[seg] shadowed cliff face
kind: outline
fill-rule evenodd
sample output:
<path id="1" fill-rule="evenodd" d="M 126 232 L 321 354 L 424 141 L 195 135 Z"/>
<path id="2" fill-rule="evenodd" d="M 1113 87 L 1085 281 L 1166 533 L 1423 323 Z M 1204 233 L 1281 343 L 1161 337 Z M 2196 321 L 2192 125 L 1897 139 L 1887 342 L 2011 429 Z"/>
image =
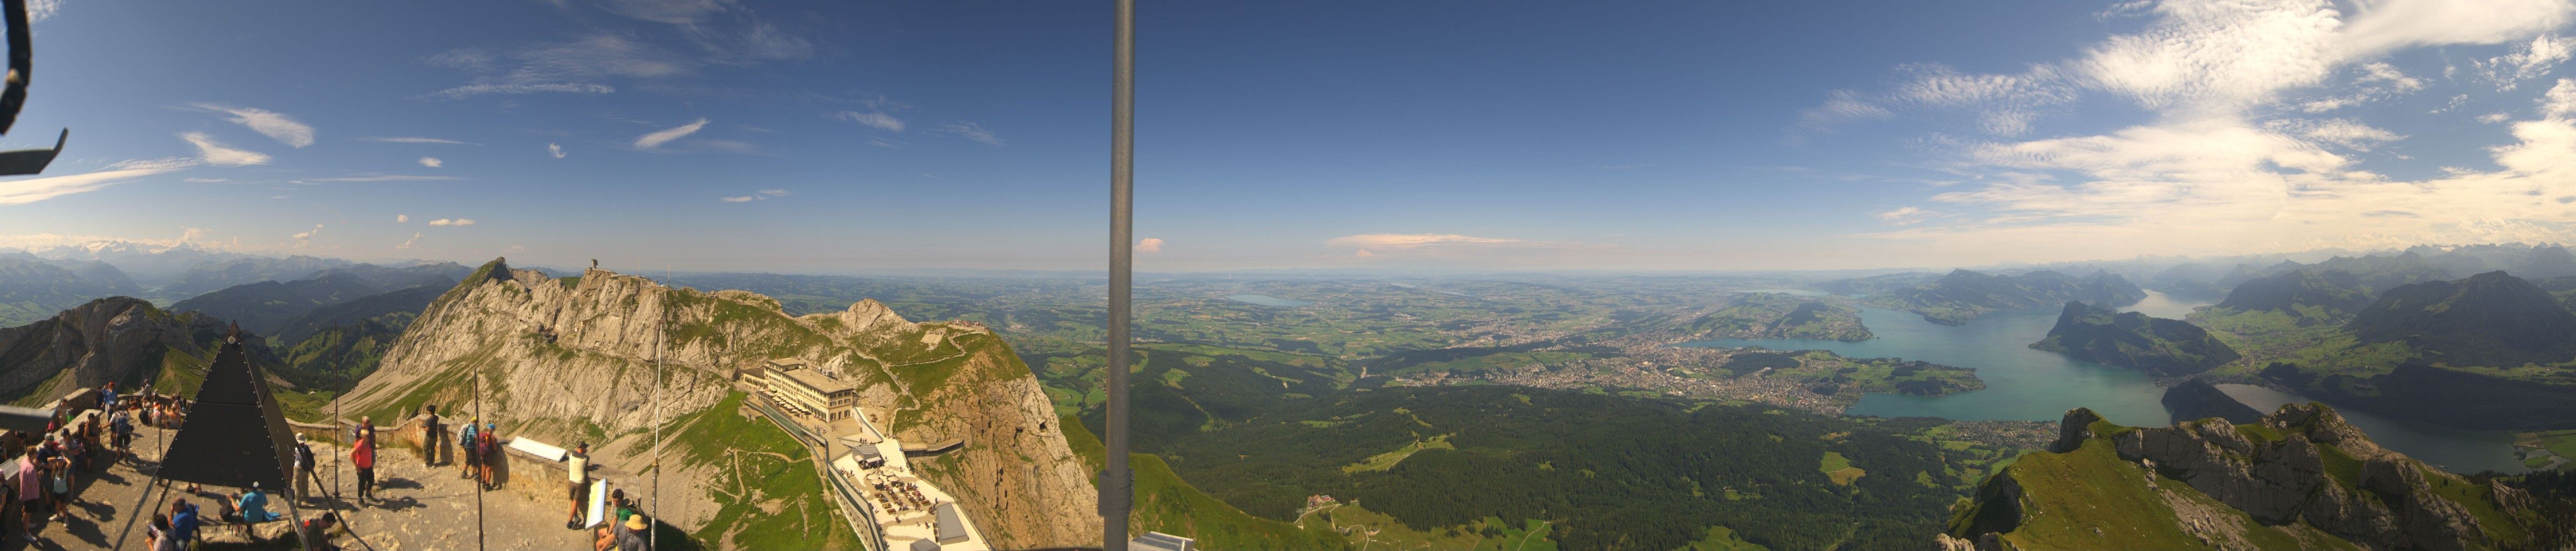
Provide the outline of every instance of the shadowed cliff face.
<path id="1" fill-rule="evenodd" d="M 209 346 L 227 330 L 222 323 L 205 316 L 175 315 L 158 309 L 142 299 L 114 297 L 95 300 L 34 323 L 0 330 L 0 395 L 57 397 L 74 389 L 100 386 L 111 381 L 122 381 L 128 388 L 160 373 L 165 365 L 202 370 L 205 359 L 212 356 Z M 247 337 L 254 361 L 275 366 L 276 356 L 253 337 Z"/>
<path id="2" fill-rule="evenodd" d="M 406 415 L 421 404 L 436 403 L 472 416 L 476 379 L 480 379 L 481 416 L 501 424 L 504 435 L 598 443 L 607 463 L 643 464 L 635 456 L 649 450 L 658 357 L 661 419 L 676 419 L 713 407 L 732 390 L 732 370 L 773 360 L 798 362 L 840 376 L 860 389 L 860 406 L 900 439 L 928 441 L 962 438 L 962 450 L 915 461 L 926 478 L 955 494 L 995 546 L 1032 547 L 1097 542 L 1099 525 L 1090 477 L 1069 449 L 1036 379 L 997 336 L 975 326 L 909 322 L 871 299 L 842 312 L 789 316 L 771 298 L 749 292 L 672 289 L 646 279 L 592 268 L 577 278 L 550 279 L 534 271 L 512 271 L 497 259 L 433 302 L 385 355 L 379 369 L 356 386 L 342 403 L 352 417 L 366 411 L 380 420 Z M 683 511 L 665 515 L 685 528 L 709 520 Z M 702 466 L 674 465 L 680 473 Z"/>

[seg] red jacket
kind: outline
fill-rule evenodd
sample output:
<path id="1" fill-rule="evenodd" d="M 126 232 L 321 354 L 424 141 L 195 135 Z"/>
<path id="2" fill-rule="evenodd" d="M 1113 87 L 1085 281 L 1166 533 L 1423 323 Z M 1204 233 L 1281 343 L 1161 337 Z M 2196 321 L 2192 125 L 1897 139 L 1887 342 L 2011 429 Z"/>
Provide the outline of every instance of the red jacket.
<path id="1" fill-rule="evenodd" d="M 358 439 L 352 453 L 352 459 L 356 468 L 367 469 L 373 468 L 374 460 L 374 443 L 372 435 Z"/>

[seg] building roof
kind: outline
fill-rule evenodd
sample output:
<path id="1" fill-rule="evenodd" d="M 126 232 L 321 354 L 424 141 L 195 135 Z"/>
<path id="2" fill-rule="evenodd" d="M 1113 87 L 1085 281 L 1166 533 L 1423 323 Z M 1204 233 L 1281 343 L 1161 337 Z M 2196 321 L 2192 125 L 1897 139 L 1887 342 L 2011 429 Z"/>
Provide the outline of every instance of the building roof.
<path id="1" fill-rule="evenodd" d="M 1194 539 L 1157 532 L 1149 532 L 1131 540 L 1129 546 L 1131 550 L 1144 551 L 1194 551 Z"/>
<path id="2" fill-rule="evenodd" d="M 959 512 L 954 502 L 943 502 L 933 506 L 933 512 L 937 520 L 937 524 L 935 538 L 942 541 L 951 541 L 967 537 L 964 526 L 959 516 Z"/>
<path id="3" fill-rule="evenodd" d="M 856 390 L 852 385 L 825 377 L 817 371 L 806 369 L 783 372 L 787 377 L 800 385 L 826 395 Z"/>

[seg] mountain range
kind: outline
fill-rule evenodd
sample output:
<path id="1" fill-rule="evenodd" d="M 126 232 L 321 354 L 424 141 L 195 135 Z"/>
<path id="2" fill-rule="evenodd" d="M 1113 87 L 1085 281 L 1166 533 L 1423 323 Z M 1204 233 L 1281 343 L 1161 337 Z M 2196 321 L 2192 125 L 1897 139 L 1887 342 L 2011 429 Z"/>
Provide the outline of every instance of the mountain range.
<path id="1" fill-rule="evenodd" d="M 2080 278 L 2053 271 L 2041 270 L 2014 276 L 1993 275 L 1961 269 L 1928 283 L 1869 296 L 1862 299 L 1863 304 L 1913 312 L 1934 323 L 1958 326 L 1982 314 L 2003 311 L 2024 310 L 2078 301 L 2114 307 L 2136 303 L 2147 296 L 2144 291 L 2120 276 L 2102 271 Z"/>

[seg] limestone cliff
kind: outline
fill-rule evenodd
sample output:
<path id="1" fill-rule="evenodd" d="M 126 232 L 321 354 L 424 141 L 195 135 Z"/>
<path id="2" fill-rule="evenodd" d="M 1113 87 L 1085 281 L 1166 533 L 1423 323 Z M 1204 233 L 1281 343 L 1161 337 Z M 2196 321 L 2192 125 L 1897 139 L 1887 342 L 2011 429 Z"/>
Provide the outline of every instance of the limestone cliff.
<path id="1" fill-rule="evenodd" d="M 912 323 L 871 299 L 842 312 L 788 316 L 774 299 L 756 293 L 669 288 L 645 278 L 593 269 L 576 278 L 549 278 L 533 270 L 512 270 L 497 258 L 433 302 L 384 355 L 380 367 L 348 393 L 342 403 L 352 417 L 362 411 L 386 420 L 428 403 L 472 410 L 479 378 L 482 417 L 502 423 L 504 434 L 599 443 L 606 462 L 641 466 L 653 425 L 656 358 L 665 374 L 660 387 L 661 419 L 678 419 L 714 406 L 735 389 L 729 379 L 734 369 L 773 360 L 799 362 L 849 381 L 861 390 L 860 406 L 906 441 L 963 440 L 962 449 L 915 462 L 926 478 L 953 493 L 993 544 L 1003 548 L 1096 543 L 1099 523 L 1088 473 L 1071 452 L 1033 375 L 997 336 L 972 324 Z M 665 518 L 689 530 L 708 521 L 714 511 L 674 510 Z M 672 465 L 677 474 L 704 466 Z"/>
<path id="2" fill-rule="evenodd" d="M 1949 533 L 1936 542 L 1948 548 L 2078 549 L 2083 548 L 2224 549 L 2555 549 L 2568 543 L 2572 527 L 2550 520 L 2533 495 L 2500 479 L 2475 479 L 2444 472 L 2374 444 L 2327 406 L 2291 404 L 2254 423 L 2236 425 L 2214 417 L 2163 428 L 2135 428 L 2113 425 L 2082 409 L 2068 413 L 2059 440 L 2045 453 L 2027 454 L 1983 483 L 1975 502 L 1956 512 Z"/>

